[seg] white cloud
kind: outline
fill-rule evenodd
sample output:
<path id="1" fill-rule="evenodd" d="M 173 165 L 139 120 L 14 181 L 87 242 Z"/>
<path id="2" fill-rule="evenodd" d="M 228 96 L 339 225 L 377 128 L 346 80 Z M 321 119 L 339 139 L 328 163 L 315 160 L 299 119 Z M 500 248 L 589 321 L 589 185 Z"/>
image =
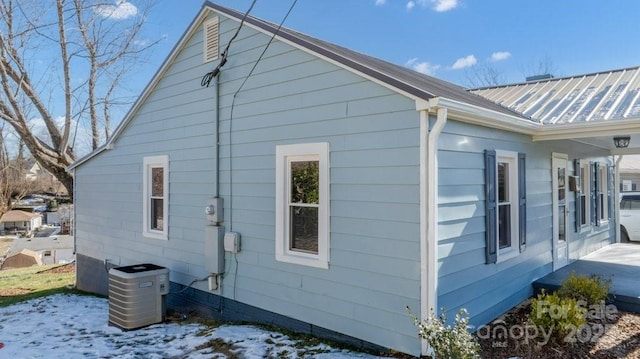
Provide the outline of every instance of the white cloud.
<path id="1" fill-rule="evenodd" d="M 494 52 L 491 56 L 491 61 L 495 62 L 504 60 L 510 57 L 511 55 L 511 53 L 506 51 L 501 51 L 497 52 Z"/>
<path id="2" fill-rule="evenodd" d="M 138 11 L 137 7 L 129 2 L 125 0 L 116 0 L 114 5 L 108 5 L 104 4 L 95 6 L 94 10 L 96 14 L 105 18 L 109 18 L 115 20 L 122 20 L 136 15 Z"/>
<path id="3" fill-rule="evenodd" d="M 457 7 L 458 5 L 458 0 L 430 0 L 430 1 L 432 5 L 432 9 L 438 12 L 445 12 L 453 9 Z M 421 0 L 424 1 L 426 0 Z"/>
<path id="4" fill-rule="evenodd" d="M 457 59 L 455 63 L 450 67 L 453 69 L 461 69 L 473 66 L 477 63 L 477 58 L 473 55 L 468 55 L 468 56 L 461 58 Z"/>
<path id="5" fill-rule="evenodd" d="M 419 62 L 417 58 L 413 58 L 408 60 L 405 64 L 405 66 L 423 74 L 430 75 L 434 75 L 436 71 L 440 68 L 440 65 L 437 65 L 426 62 Z"/>
<path id="6" fill-rule="evenodd" d="M 412 10 L 417 4 L 424 8 L 428 7 L 435 11 L 440 12 L 445 12 L 456 8 L 459 4 L 458 0 L 409 0 L 406 6 L 407 10 Z"/>
<path id="7" fill-rule="evenodd" d="M 386 0 L 376 0 L 375 2 L 375 6 L 381 6 L 386 4 Z"/>

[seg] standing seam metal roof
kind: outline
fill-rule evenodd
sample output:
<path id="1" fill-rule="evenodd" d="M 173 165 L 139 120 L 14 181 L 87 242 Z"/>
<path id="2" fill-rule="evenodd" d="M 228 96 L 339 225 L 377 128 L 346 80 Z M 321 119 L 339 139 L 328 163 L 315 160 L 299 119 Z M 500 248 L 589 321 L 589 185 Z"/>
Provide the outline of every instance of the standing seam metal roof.
<path id="1" fill-rule="evenodd" d="M 543 124 L 558 124 L 614 120 L 640 117 L 640 66 L 567 77 L 500 86 L 475 89 L 471 92 L 486 98 Z"/>

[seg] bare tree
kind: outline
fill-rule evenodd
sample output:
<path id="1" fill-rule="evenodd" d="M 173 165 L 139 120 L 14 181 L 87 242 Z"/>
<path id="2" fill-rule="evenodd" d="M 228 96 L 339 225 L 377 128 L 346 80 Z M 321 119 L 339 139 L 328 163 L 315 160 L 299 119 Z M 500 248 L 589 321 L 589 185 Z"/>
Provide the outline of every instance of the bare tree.
<path id="1" fill-rule="evenodd" d="M 118 91 L 120 82 L 142 57 L 144 51 L 158 42 L 140 40 L 142 26 L 152 3 L 139 7 L 122 0 L 109 4 L 91 0 L 0 0 L 0 118 L 10 124 L 38 163 L 57 178 L 72 195 L 73 179 L 64 169 L 76 159 L 74 148 L 77 128 L 82 124 L 89 124 L 92 134 L 91 145 L 94 150 L 110 135 L 111 116 L 116 107 L 130 104 L 132 99 Z M 35 120 L 44 125 L 44 130 L 36 131 L 34 127 Z"/>
<path id="2" fill-rule="evenodd" d="M 543 75 L 551 75 L 555 77 L 559 76 L 557 67 L 552 60 L 547 54 L 536 62 L 521 66 L 520 70 L 524 77 L 536 76 Z"/>
<path id="3" fill-rule="evenodd" d="M 466 85 L 470 88 L 488 87 L 493 86 L 498 86 L 506 82 L 506 78 L 503 72 L 497 68 L 491 63 L 487 62 L 479 63 L 471 67 L 465 69 Z"/>
<path id="4" fill-rule="evenodd" d="M 12 199 L 20 199 L 26 195 L 33 185 L 26 177 L 26 166 L 20 150 L 14 159 L 10 157 L 7 144 L 4 135 L 4 126 L 0 126 L 0 213 L 0 217 L 10 209 L 12 204 Z"/>

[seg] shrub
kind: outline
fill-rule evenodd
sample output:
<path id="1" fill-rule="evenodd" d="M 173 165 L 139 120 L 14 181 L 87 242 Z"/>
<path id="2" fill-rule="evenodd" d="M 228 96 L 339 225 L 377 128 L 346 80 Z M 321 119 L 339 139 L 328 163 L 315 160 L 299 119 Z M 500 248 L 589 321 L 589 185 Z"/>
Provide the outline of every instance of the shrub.
<path id="1" fill-rule="evenodd" d="M 433 350 L 436 358 L 458 359 L 477 358 L 480 347 L 476 339 L 468 330 L 468 316 L 467 312 L 464 308 L 460 309 L 456 315 L 454 326 L 446 325 L 446 313 L 444 308 L 442 308 L 442 314 L 437 317 L 432 308 L 428 319 L 422 322 L 415 316 L 407 306 L 410 315 L 418 329 L 419 337 L 426 340 Z"/>
<path id="2" fill-rule="evenodd" d="M 557 343 L 566 337 L 569 333 L 574 332 L 586 323 L 584 308 L 579 307 L 576 299 L 572 298 L 561 297 L 556 293 L 545 293 L 544 291 L 531 301 L 531 311 L 529 315 L 529 320 L 535 325 L 544 329 L 544 332 L 551 333 L 551 340 Z"/>
<path id="3" fill-rule="evenodd" d="M 589 305 L 596 305 L 606 300 L 611 286 L 611 280 L 606 280 L 601 277 L 593 275 L 590 276 L 573 274 L 563 282 L 561 287 L 558 291 L 558 296 L 565 298 L 572 298 L 578 301 L 584 301 Z"/>

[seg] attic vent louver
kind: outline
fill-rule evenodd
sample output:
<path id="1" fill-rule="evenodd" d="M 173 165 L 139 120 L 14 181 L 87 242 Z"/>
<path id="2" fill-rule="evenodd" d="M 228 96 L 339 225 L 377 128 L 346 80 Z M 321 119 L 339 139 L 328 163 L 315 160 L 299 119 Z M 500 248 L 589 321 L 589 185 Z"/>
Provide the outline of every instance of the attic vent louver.
<path id="1" fill-rule="evenodd" d="M 219 17 L 215 17 L 205 23 L 204 24 L 204 52 L 203 50 L 204 58 L 204 63 L 209 62 L 217 59 L 219 51 Z"/>

